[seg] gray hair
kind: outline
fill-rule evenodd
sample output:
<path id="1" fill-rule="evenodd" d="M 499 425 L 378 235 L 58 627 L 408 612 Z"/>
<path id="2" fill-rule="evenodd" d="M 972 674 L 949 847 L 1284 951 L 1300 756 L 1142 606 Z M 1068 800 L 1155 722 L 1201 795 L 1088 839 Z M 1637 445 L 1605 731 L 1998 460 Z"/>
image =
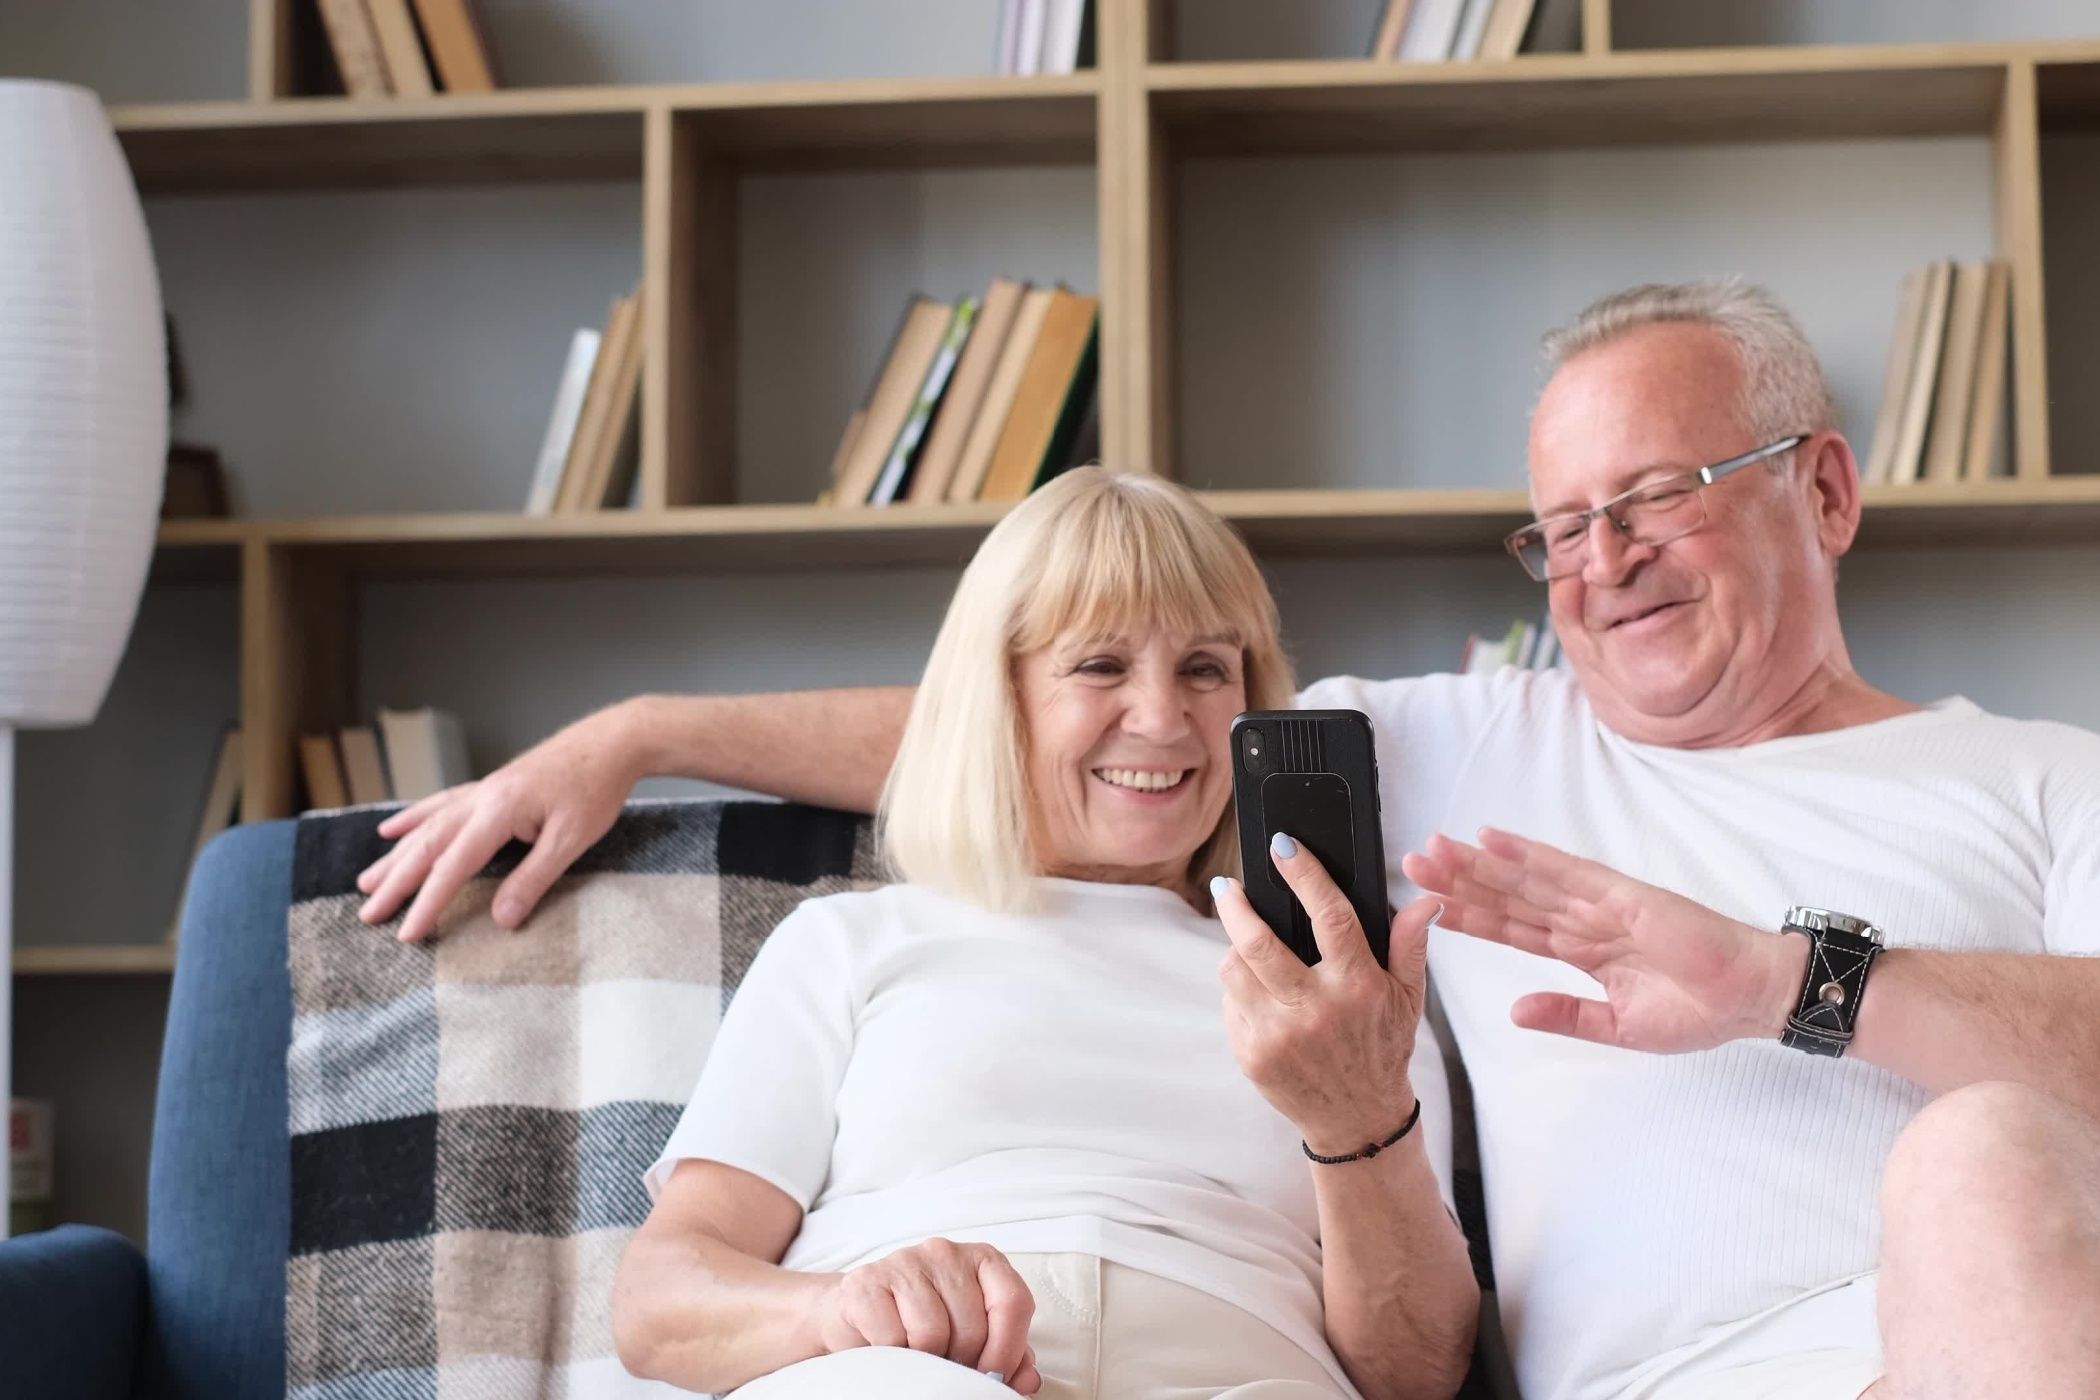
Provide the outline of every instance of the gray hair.
<path id="1" fill-rule="evenodd" d="M 1554 371 L 1581 353 L 1648 324 L 1680 322 L 1711 327 L 1731 341 L 1744 371 L 1743 398 L 1738 408 L 1745 427 L 1759 444 L 1797 433 L 1835 428 L 1835 408 L 1819 359 L 1794 318 L 1768 289 L 1738 277 L 1681 283 L 1641 285 L 1595 301 L 1570 324 L 1547 333 L 1542 343 Z"/>

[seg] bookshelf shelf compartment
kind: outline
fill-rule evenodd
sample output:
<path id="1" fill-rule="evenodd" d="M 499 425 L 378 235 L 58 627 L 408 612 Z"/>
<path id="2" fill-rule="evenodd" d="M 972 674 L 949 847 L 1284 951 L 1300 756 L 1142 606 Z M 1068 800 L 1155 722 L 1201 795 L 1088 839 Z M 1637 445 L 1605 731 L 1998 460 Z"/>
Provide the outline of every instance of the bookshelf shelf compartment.
<path id="1" fill-rule="evenodd" d="M 215 193 L 640 178 L 644 119 L 639 102 L 620 93 L 559 96 L 498 94 L 488 97 L 381 101 L 322 98 L 256 103 L 187 104 L 112 109 L 111 117 L 144 194 Z"/>
<path id="2" fill-rule="evenodd" d="M 1148 71 L 1153 103 L 1179 156 L 1369 150 L 1467 150 L 1989 134 L 1996 120 L 2005 82 L 2004 61 L 1965 49 L 1736 50 L 1690 55 L 1539 56 L 1502 63 L 1376 65 L 1358 61 L 1153 67 Z"/>
<path id="3" fill-rule="evenodd" d="M 110 114 L 142 191 L 151 194 L 641 178 L 646 115 L 661 107 L 703 122 L 709 138 L 743 165 L 766 169 L 1093 160 L 1097 82 L 1091 73 L 1054 78 L 894 80 L 506 91 L 483 95 L 377 100 L 333 97 L 115 107 Z"/>

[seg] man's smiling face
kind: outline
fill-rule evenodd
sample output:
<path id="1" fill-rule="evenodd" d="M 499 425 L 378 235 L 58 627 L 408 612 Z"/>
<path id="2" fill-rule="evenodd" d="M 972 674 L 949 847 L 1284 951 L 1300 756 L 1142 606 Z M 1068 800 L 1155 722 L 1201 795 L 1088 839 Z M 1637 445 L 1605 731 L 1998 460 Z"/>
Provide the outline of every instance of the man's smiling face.
<path id="1" fill-rule="evenodd" d="M 1705 524 L 1661 546 L 1634 544 L 1606 519 L 1591 522 L 1585 568 L 1548 586 L 1551 611 L 1565 651 L 1600 718 L 1629 739 L 1672 744 L 1714 743 L 1801 685 L 1826 650 L 1823 618 L 1834 620 L 1834 573 L 1818 542 L 1812 495 L 1798 486 L 1805 470 L 1790 454 L 1786 476 L 1777 478 L 1760 464 L 1704 489 Z M 1533 504 L 1541 518 L 1596 506 L 1633 487 L 1706 466 L 1760 446 L 1742 419 L 1743 369 L 1731 341 L 1710 327 L 1678 322 L 1645 325 L 1569 358 L 1548 383 L 1533 417 L 1529 449 Z"/>

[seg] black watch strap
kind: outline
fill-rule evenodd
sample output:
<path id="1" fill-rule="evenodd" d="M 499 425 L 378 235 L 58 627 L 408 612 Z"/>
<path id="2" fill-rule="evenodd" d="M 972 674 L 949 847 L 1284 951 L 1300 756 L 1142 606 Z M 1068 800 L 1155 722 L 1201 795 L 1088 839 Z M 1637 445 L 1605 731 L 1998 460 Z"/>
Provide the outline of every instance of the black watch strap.
<path id="1" fill-rule="evenodd" d="M 1782 931 L 1801 933 L 1809 939 L 1811 950 L 1799 996 L 1780 1039 L 1784 1045 L 1813 1054 L 1841 1057 L 1853 1036 L 1864 987 L 1873 962 L 1882 950 L 1880 931 L 1867 921 L 1827 910 L 1796 906 L 1788 910 Z"/>

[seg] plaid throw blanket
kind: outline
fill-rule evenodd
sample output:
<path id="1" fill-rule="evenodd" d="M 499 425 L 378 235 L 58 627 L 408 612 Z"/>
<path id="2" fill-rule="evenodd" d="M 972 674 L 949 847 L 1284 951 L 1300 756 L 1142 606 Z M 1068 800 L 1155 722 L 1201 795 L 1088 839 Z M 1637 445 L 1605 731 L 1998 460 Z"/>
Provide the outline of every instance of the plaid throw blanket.
<path id="1" fill-rule="evenodd" d="M 292 1229 L 286 1300 L 288 1393 L 300 1399 L 586 1397 L 671 1393 L 628 1377 L 613 1354 L 609 1296 L 617 1257 L 649 1205 L 639 1181 L 683 1110 L 727 1001 L 767 934 L 802 899 L 877 882 L 868 822 L 847 814 L 763 802 L 637 802 L 554 889 L 521 934 L 497 929 L 486 912 L 496 886 L 525 851 L 514 842 L 460 895 L 434 944 L 411 947 L 357 921 L 356 874 L 388 846 L 373 833 L 385 811 L 371 808 L 306 817 L 298 829 L 288 941 L 295 1016 L 289 1062 Z"/>

